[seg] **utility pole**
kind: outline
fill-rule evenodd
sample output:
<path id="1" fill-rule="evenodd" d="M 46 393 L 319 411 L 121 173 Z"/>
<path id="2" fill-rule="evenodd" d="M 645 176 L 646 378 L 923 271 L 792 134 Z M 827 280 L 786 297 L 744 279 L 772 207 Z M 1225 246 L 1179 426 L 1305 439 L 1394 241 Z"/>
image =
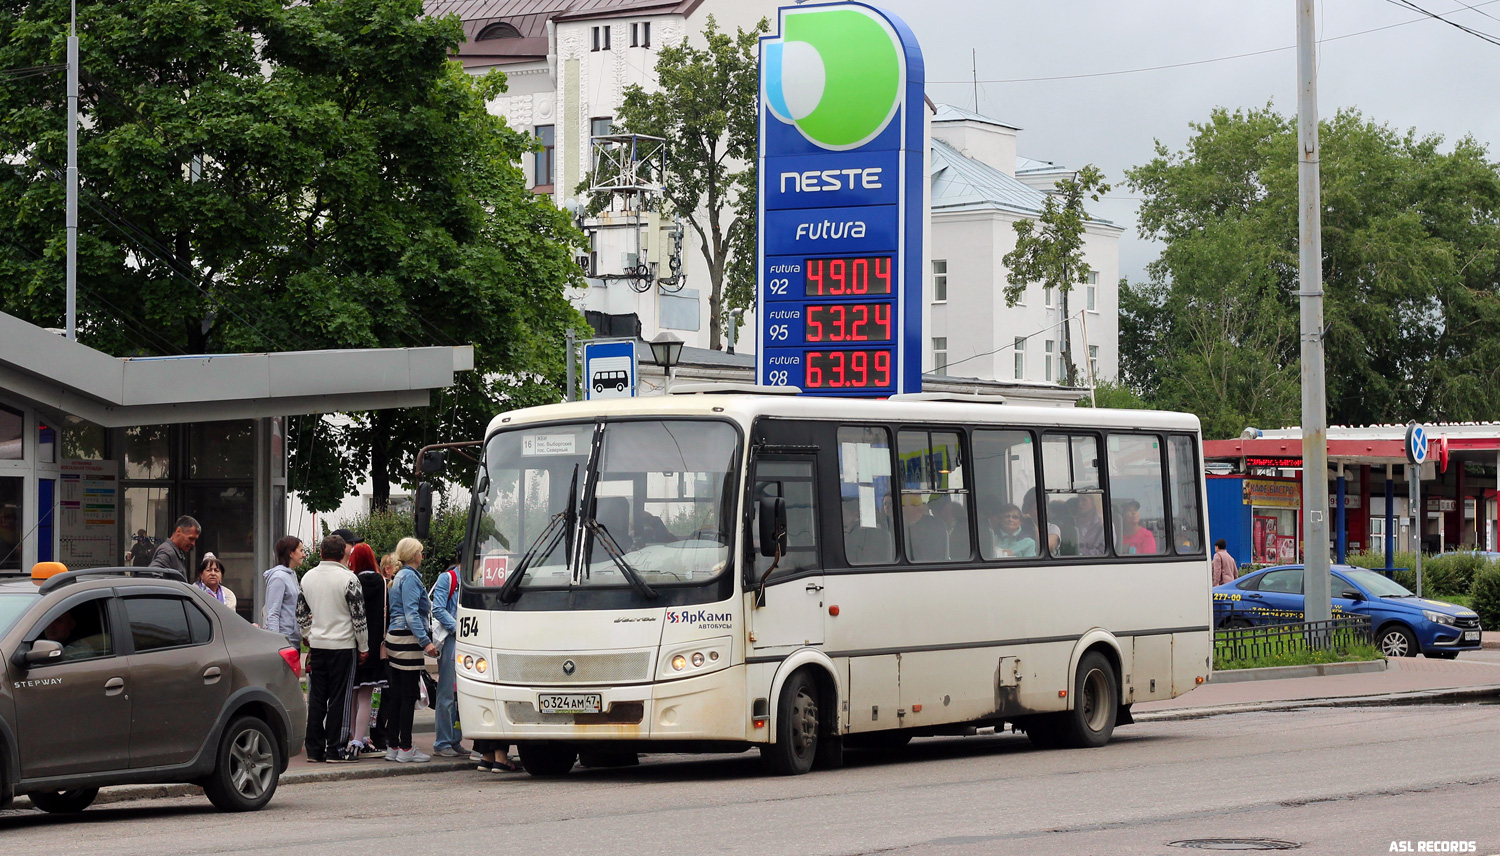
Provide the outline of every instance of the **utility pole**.
<path id="1" fill-rule="evenodd" d="M 564 401 L 571 402 L 576 400 L 576 389 L 577 391 L 575 368 L 576 340 L 576 332 L 570 327 L 565 333 L 566 365 L 566 385 L 564 393 Z"/>
<path id="2" fill-rule="evenodd" d="M 1316 45 L 1314 23 L 1314 0 L 1298 0 L 1298 110 L 1301 348 L 1303 507 L 1305 517 L 1304 560 L 1304 620 L 1310 622 L 1331 620 L 1327 472 L 1327 417 L 1323 341 L 1323 289 L 1321 271 L 1321 237 L 1318 123 L 1316 95 Z"/>
<path id="3" fill-rule="evenodd" d="M 66 45 L 67 57 L 67 156 L 65 179 L 66 186 L 65 219 L 66 245 L 66 339 L 76 341 L 77 234 L 78 226 L 78 199 L 79 177 L 77 158 L 78 102 L 79 92 L 79 47 L 76 18 L 76 0 L 70 6 L 70 26 Z"/>

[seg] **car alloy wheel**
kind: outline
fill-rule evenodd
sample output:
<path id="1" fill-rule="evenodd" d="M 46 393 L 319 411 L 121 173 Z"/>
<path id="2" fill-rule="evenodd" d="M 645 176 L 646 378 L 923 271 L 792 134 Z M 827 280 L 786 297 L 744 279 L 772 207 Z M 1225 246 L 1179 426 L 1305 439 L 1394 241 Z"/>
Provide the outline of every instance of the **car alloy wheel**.
<path id="1" fill-rule="evenodd" d="M 258 800 L 271 787 L 275 777 L 275 755 L 269 742 L 261 731 L 247 728 L 236 737 L 230 749 L 230 779 L 235 791 L 248 800 Z"/>

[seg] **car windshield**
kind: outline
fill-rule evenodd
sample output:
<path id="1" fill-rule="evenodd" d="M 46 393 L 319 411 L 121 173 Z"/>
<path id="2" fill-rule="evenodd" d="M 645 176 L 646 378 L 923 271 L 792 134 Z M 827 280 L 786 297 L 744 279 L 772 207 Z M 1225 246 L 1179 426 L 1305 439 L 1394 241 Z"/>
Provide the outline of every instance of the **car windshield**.
<path id="1" fill-rule="evenodd" d="M 493 435 L 486 445 L 485 465 L 475 489 L 474 527 L 476 549 L 466 581 L 471 586 L 498 587 L 516 570 L 529 551 L 535 551 L 517 585 L 520 589 L 700 583 L 720 574 L 730 562 L 738 436 L 729 423 L 704 420 L 634 420 L 521 428 Z"/>
<path id="2" fill-rule="evenodd" d="M 30 594 L 0 593 L 0 635 L 5 634 L 37 599 L 38 595 Z"/>
<path id="3" fill-rule="evenodd" d="M 1375 597 L 1401 597 L 1414 596 L 1412 592 L 1393 580 L 1389 579 L 1382 574 L 1366 569 L 1352 568 L 1354 569 L 1340 569 L 1342 574 L 1360 586 Z"/>

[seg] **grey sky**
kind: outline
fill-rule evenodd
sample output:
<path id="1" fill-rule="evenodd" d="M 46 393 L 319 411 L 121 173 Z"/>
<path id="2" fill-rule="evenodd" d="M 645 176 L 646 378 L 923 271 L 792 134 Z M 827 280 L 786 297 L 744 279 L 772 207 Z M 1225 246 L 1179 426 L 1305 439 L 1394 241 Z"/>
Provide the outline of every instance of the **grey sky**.
<path id="1" fill-rule="evenodd" d="M 1203 121 L 1214 106 L 1251 107 L 1271 103 L 1285 114 L 1296 112 L 1295 50 L 1170 69 L 1071 80 L 1001 83 L 987 81 L 1105 72 L 1198 61 L 1295 45 L 1296 0 L 1130 0 L 1126 3 L 1089 0 L 875 0 L 907 21 L 921 42 L 926 59 L 930 98 L 973 109 L 970 49 L 978 49 L 979 111 L 1022 127 L 1019 154 L 1074 166 L 1097 163 L 1116 187 L 1096 212 L 1128 228 L 1121 242 L 1121 275 L 1140 280 L 1157 250 L 1135 236 L 1134 203 L 1123 183 L 1123 170 L 1150 159 L 1154 138 L 1179 151 L 1189 137 L 1189 122 Z M 1468 133 L 1493 151 L 1500 138 L 1497 86 L 1500 81 L 1500 47 L 1384 0 L 1320 0 L 1319 38 L 1326 39 L 1320 54 L 1319 109 L 1327 117 L 1340 107 L 1357 107 L 1369 118 L 1453 140 Z M 1453 0 L 1414 0 L 1419 6 L 1500 38 L 1500 0 L 1463 0 L 1477 12 Z M 1414 20 L 1409 24 L 1340 40 L 1333 37 Z"/>

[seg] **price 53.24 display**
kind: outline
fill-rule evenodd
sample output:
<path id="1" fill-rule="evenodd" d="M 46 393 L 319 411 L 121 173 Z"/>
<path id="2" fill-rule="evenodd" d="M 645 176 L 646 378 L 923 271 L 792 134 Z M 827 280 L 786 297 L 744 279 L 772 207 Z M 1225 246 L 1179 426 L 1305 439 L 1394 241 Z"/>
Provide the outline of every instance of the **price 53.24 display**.
<path id="1" fill-rule="evenodd" d="M 805 307 L 805 341 L 809 343 L 880 342 L 892 340 L 892 325 L 891 321 L 892 305 L 888 302 L 874 303 L 858 303 L 810 304 Z"/>
<path id="2" fill-rule="evenodd" d="M 893 361 L 892 348 L 850 350 L 807 351 L 803 359 L 804 369 L 804 390 L 846 390 L 890 388 L 893 384 L 892 365 Z"/>

